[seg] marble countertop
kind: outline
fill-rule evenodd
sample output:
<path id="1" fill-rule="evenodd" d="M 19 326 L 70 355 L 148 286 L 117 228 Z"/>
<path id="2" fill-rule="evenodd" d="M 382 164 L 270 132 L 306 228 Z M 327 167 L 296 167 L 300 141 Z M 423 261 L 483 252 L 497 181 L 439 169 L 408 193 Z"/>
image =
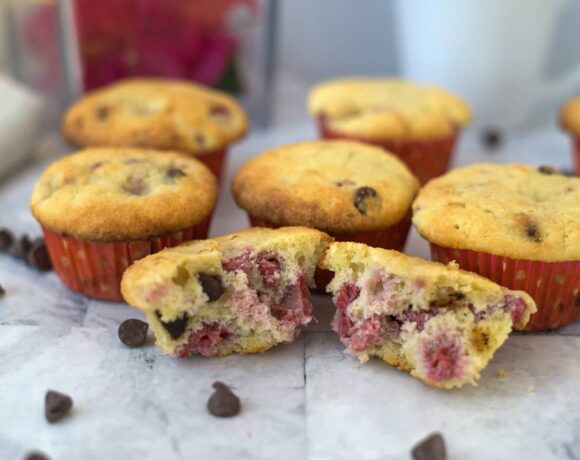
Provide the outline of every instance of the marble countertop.
<path id="1" fill-rule="evenodd" d="M 128 349 L 117 340 L 116 329 L 122 320 L 142 315 L 126 305 L 89 300 L 67 290 L 53 273 L 38 273 L 6 255 L 0 255 L 0 282 L 8 292 L 0 301 L 0 460 L 22 459 L 32 449 L 43 451 L 54 460 L 106 460 L 265 459 L 328 460 L 408 459 L 412 444 L 435 430 L 444 433 L 450 459 L 580 459 L 580 322 L 550 334 L 513 335 L 497 353 L 477 386 L 447 392 L 433 389 L 399 371 L 375 361 L 362 365 L 343 353 L 343 347 L 329 326 L 333 308 L 327 296 L 315 296 L 317 323 L 308 327 L 294 344 L 280 346 L 262 355 L 180 360 L 162 356 L 152 344 L 141 349 Z M 554 131 L 516 138 L 498 152 L 485 154 L 469 136 L 461 142 L 456 164 L 480 161 L 547 163 L 568 168 L 568 140 Z M 0 226 L 39 236 L 39 228 L 28 211 L 27 200 L 34 182 L 55 153 L 65 150 L 56 142 L 45 156 L 0 186 Z M 232 151 L 227 180 L 244 160 L 270 146 L 314 136 L 307 126 L 255 134 Z M 208 414 L 205 407 L 214 380 L 226 381 L 242 399 L 243 412 L 233 419 L 217 419 Z M 224 185 L 211 233 L 215 236 L 248 226 Z M 69 393 L 76 402 L 71 416 L 56 425 L 48 425 L 43 416 L 43 398 L 47 388 Z M 428 246 L 416 233 L 412 233 L 406 251 L 428 258 Z"/>

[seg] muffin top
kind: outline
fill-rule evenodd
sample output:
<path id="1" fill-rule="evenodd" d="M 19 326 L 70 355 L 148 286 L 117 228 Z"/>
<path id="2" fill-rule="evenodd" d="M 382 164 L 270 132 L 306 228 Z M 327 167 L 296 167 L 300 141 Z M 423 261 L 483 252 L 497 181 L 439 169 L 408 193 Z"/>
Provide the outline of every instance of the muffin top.
<path id="1" fill-rule="evenodd" d="M 228 95 L 194 83 L 176 80 L 139 78 L 123 80 L 90 93 L 83 97 L 67 111 L 64 118 L 62 130 L 66 138 L 74 145 L 82 147 L 91 146 L 130 146 L 180 151 L 195 155 L 211 152 L 222 148 L 244 136 L 248 126 L 247 116 L 237 102 Z"/>
<path id="2" fill-rule="evenodd" d="M 384 78 L 351 78 L 327 81 L 315 86 L 310 93 L 308 104 L 310 113 L 321 120 L 330 130 L 371 140 L 415 140 L 444 138 L 453 135 L 470 121 L 471 114 L 469 108 L 461 99 L 442 89 L 431 86 L 422 86 L 403 80 Z"/>
<path id="3" fill-rule="evenodd" d="M 428 240 L 443 247 L 472 250 L 517 259 L 552 261 L 580 260 L 580 179 L 563 176 L 550 166 L 533 167 L 515 164 L 511 165 L 487 164 L 483 163 L 456 169 L 430 182 L 422 189 L 413 205 L 413 221 L 420 234 Z"/>
<path id="4" fill-rule="evenodd" d="M 217 190 L 216 179 L 205 166 L 193 158 L 178 153 L 124 148 L 90 148 L 70 156 L 64 157 L 49 166 L 35 185 L 30 201 L 32 213 L 41 224 L 52 231 L 69 235 L 79 239 L 95 241 L 120 241 L 145 239 L 178 231 L 198 223 L 211 213 L 216 202 Z"/>
<path id="5" fill-rule="evenodd" d="M 337 233 L 346 233 L 379 229 L 400 222 L 408 212 L 418 189 L 418 183 L 416 179 L 399 159 L 380 148 L 353 141 L 312 141 L 278 147 L 255 157 L 240 168 L 233 179 L 232 189 L 236 202 L 253 216 L 275 225 L 301 225 Z"/>
<path id="6" fill-rule="evenodd" d="M 580 136 L 580 95 L 568 101 L 568 102 L 561 107 L 559 115 L 559 122 L 561 127 L 566 130 L 576 135 Z"/>

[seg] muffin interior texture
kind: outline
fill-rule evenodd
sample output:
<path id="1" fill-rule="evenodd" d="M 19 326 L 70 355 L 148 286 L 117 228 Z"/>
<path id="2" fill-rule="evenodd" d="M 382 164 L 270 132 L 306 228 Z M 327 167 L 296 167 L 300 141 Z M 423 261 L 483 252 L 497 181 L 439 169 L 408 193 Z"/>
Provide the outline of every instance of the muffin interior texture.
<path id="1" fill-rule="evenodd" d="M 346 346 L 348 352 L 363 362 L 374 356 L 409 373 L 434 387 L 449 388 L 475 383 L 497 348 L 503 344 L 514 325 L 525 325 L 535 309 L 532 299 L 523 292 L 506 290 L 481 277 L 447 266 L 412 258 L 396 252 L 370 248 L 357 243 L 333 243 L 322 264 L 336 274 L 327 289 L 332 295 L 337 310 L 331 326 Z"/>
<path id="2" fill-rule="evenodd" d="M 193 355 L 218 356 L 234 353 L 252 353 L 264 351 L 279 343 L 292 341 L 299 332 L 299 327 L 308 324 L 312 319 L 313 310 L 308 287 L 313 284 L 314 271 L 327 240 L 323 233 L 305 229 L 303 234 L 281 230 L 258 229 L 240 233 L 223 239 L 202 241 L 167 250 L 136 263 L 126 274 L 123 281 L 123 293 L 128 303 L 145 311 L 149 323 L 155 333 L 158 345 L 165 353 L 180 357 Z"/>

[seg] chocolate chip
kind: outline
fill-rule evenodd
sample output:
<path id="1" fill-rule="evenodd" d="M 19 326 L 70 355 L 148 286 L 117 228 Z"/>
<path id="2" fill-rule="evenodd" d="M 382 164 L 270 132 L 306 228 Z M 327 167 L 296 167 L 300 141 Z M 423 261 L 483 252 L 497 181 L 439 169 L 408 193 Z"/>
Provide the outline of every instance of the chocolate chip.
<path id="1" fill-rule="evenodd" d="M 6 292 L 2 285 L 0 285 L 0 298 L 4 296 L 6 293 Z"/>
<path id="2" fill-rule="evenodd" d="M 65 394 L 50 390 L 45 394 L 45 416 L 48 422 L 53 423 L 61 419 L 69 413 L 73 405 L 73 401 L 71 397 Z"/>
<path id="3" fill-rule="evenodd" d="M 533 222 L 529 221 L 530 222 L 526 222 L 525 227 L 526 235 L 535 242 L 539 242 L 538 243 L 542 241 L 540 237 L 540 232 L 537 225 Z"/>
<path id="4" fill-rule="evenodd" d="M 110 109 L 106 106 L 102 106 L 97 108 L 95 113 L 98 120 L 103 121 L 107 119 L 110 113 Z"/>
<path id="5" fill-rule="evenodd" d="M 460 301 L 465 299 L 465 294 L 461 292 L 454 292 L 452 295 L 455 300 Z"/>
<path id="6" fill-rule="evenodd" d="M 551 166 L 547 166 L 543 165 L 538 167 L 538 172 L 545 175 L 551 175 L 559 173 L 557 172 L 559 171 L 555 168 Z"/>
<path id="7" fill-rule="evenodd" d="M 27 263 L 31 266 L 41 271 L 48 271 L 52 270 L 53 266 L 45 243 L 43 239 L 36 239 L 30 249 L 26 258 Z"/>
<path id="8" fill-rule="evenodd" d="M 501 130 L 493 128 L 489 128 L 484 130 L 481 138 L 482 142 L 486 148 L 490 150 L 494 150 L 501 146 L 503 142 L 503 135 Z"/>
<path id="9" fill-rule="evenodd" d="M 368 200 L 378 198 L 378 193 L 374 189 L 370 187 L 365 186 L 357 189 L 355 192 L 353 204 L 362 215 L 366 215 L 368 208 Z"/>
<path id="10" fill-rule="evenodd" d="M 186 173 L 182 170 L 176 167 L 170 167 L 172 168 L 168 169 L 166 173 L 167 177 L 172 178 L 177 178 L 186 176 Z"/>
<path id="11" fill-rule="evenodd" d="M 208 411 L 213 415 L 219 417 L 229 417 L 237 415 L 241 409 L 240 399 L 230 390 L 228 386 L 221 382 L 217 381 L 211 386 L 216 390 L 209 399 L 207 405 Z"/>
<path id="12" fill-rule="evenodd" d="M 118 336 L 122 343 L 132 348 L 141 346 L 146 342 L 148 327 L 147 323 L 137 319 L 127 319 L 118 327 Z"/>
<path id="13" fill-rule="evenodd" d="M 14 237 L 11 231 L 7 229 L 0 229 L 0 251 L 6 251 L 10 249 L 14 243 Z"/>
<path id="14" fill-rule="evenodd" d="M 22 237 L 18 238 L 10 248 L 10 254 L 17 258 L 26 259 L 31 248 L 33 243 L 27 235 L 23 235 Z"/>
<path id="15" fill-rule="evenodd" d="M 225 290 L 221 277 L 217 275 L 213 275 L 201 273 L 198 273 L 198 279 L 204 292 L 208 297 L 209 301 L 212 302 L 220 298 Z"/>
<path id="16" fill-rule="evenodd" d="M 161 313 L 158 311 L 155 312 L 160 321 L 163 326 L 167 331 L 173 339 L 178 339 L 185 331 L 187 324 L 188 318 L 186 313 L 183 313 L 181 317 L 177 318 L 173 321 L 165 322 L 161 320 Z"/>
<path id="17" fill-rule="evenodd" d="M 50 458 L 45 454 L 41 452 L 35 451 L 27 454 L 27 455 L 24 460 L 50 460 Z"/>
<path id="18" fill-rule="evenodd" d="M 434 433 L 419 442 L 412 448 L 412 456 L 414 460 L 446 460 L 447 457 L 444 439 L 440 433 Z"/>

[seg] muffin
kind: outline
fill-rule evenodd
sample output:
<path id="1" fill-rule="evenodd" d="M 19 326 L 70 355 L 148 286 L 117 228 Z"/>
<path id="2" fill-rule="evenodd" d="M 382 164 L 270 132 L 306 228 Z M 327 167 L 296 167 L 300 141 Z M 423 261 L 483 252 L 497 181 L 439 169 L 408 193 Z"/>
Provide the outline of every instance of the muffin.
<path id="1" fill-rule="evenodd" d="M 209 357 L 238 353 L 244 354 L 262 352 L 280 343 L 293 341 L 299 332 L 299 327 L 308 324 L 312 318 L 312 308 L 308 286 L 312 284 L 313 274 L 321 256 L 331 239 L 323 233 L 309 228 L 289 227 L 276 230 L 256 228 L 209 240 L 192 242 L 168 249 L 142 259 L 127 270 L 122 280 L 122 291 L 127 303 L 145 312 L 148 321 L 155 334 L 157 344 L 164 353 L 179 357 L 198 355 Z"/>
<path id="2" fill-rule="evenodd" d="M 559 117 L 559 122 L 562 129 L 566 131 L 572 136 L 573 146 L 573 162 L 576 175 L 580 175 L 580 95 L 565 103 L 560 110 Z"/>
<path id="3" fill-rule="evenodd" d="M 526 292 L 508 290 L 478 275 L 461 270 L 454 264 L 444 265 L 405 255 L 399 252 L 373 248 L 357 243 L 332 243 L 321 264 L 335 274 L 327 288 L 332 294 L 337 309 L 332 326 L 347 347 L 347 352 L 364 362 L 371 357 L 377 357 L 432 386 L 448 389 L 470 383 L 474 385 L 495 351 L 505 342 L 514 325 L 523 328 L 536 308 L 534 302 Z"/>
<path id="4" fill-rule="evenodd" d="M 326 232 L 339 241 L 357 241 L 380 247 L 403 250 L 409 231 L 411 205 L 418 189 L 418 182 L 401 161 L 377 147 L 353 141 L 321 140 L 282 146 L 268 151 L 250 160 L 237 171 L 232 181 L 232 190 L 236 203 L 248 213 L 251 224 L 255 226 L 277 227 L 291 225 L 307 226 Z M 329 278 L 321 273 L 317 279 L 317 287 L 323 289 Z"/>
<path id="5" fill-rule="evenodd" d="M 316 120 L 321 138 L 358 140 L 382 147 L 396 155 L 406 163 L 422 184 L 434 177 L 443 174 L 449 166 L 456 141 L 460 132 L 468 123 L 471 117 L 469 108 L 462 100 L 442 89 L 430 86 L 421 86 L 404 80 L 385 78 L 348 78 L 323 82 L 312 89 L 309 96 L 308 107 L 311 114 Z"/>
<path id="6" fill-rule="evenodd" d="M 208 166 L 216 176 L 220 177 L 229 145 L 243 137 L 248 129 L 248 120 L 243 110 L 233 98 L 221 92 L 190 82 L 156 78 L 134 78 L 120 81 L 87 94 L 68 110 L 63 121 L 62 130 L 66 138 L 74 145 L 80 147 L 114 146 L 119 147 L 136 147 L 183 152 L 196 157 Z"/>
<path id="7" fill-rule="evenodd" d="M 193 158 L 177 153 L 127 148 L 90 148 L 73 155 L 62 158 L 49 166 L 35 185 L 30 202 L 33 215 L 42 226 L 48 250 L 56 271 L 66 285 L 73 290 L 90 297 L 111 300 L 121 300 L 120 283 L 123 272 L 132 262 L 168 246 L 174 246 L 185 241 L 206 237 L 217 194 L 216 179 L 206 166 Z"/>
<path id="8" fill-rule="evenodd" d="M 533 297 L 539 312 L 533 316 L 525 329 L 535 331 L 552 329 L 568 324 L 575 319 L 580 306 L 580 179 L 567 177 L 548 166 L 534 167 L 521 165 L 477 164 L 454 170 L 431 182 L 421 190 L 413 206 L 413 222 L 420 234 L 430 242 L 433 259 L 446 263 L 454 259 L 463 268 L 480 274 L 506 287 L 525 291 Z"/>

